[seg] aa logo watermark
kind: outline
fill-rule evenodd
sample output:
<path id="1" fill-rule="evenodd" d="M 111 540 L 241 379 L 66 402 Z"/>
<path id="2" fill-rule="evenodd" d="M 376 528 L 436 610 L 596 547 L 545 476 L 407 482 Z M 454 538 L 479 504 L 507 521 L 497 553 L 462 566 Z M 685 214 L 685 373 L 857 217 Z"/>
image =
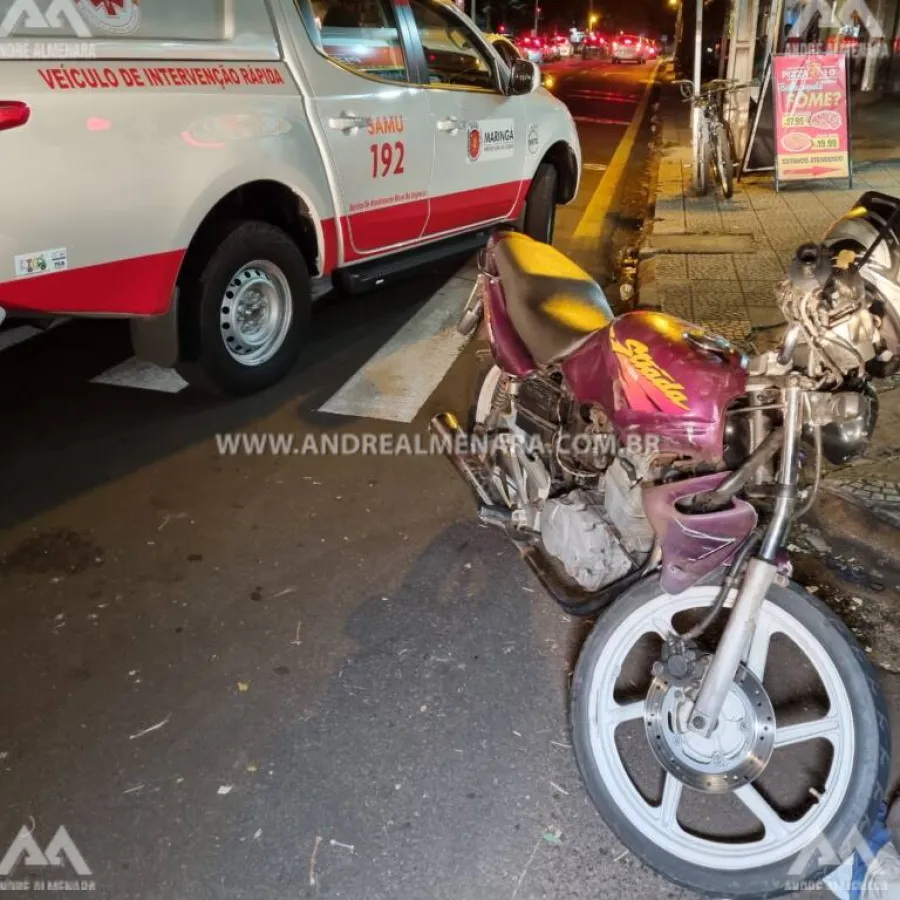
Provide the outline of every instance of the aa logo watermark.
<path id="1" fill-rule="evenodd" d="M 0 891 L 95 891 L 95 882 L 90 880 L 91 870 L 75 843 L 64 826 L 60 826 L 43 851 L 34 836 L 33 830 L 23 825 L 0 861 Z M 59 874 L 70 877 L 58 878 L 52 870 L 59 870 Z M 37 875 L 33 875 L 31 870 L 48 870 Z M 72 873 L 80 878 L 71 878 Z"/>
<path id="2" fill-rule="evenodd" d="M 871 40 L 883 40 L 884 32 L 877 18 L 871 11 L 863 0 L 845 0 L 838 11 L 836 3 L 832 4 L 825 0 L 809 0 L 790 32 L 790 37 L 803 38 L 818 15 L 818 27 L 822 30 L 847 28 L 861 25 L 866 29 Z"/>
<path id="3" fill-rule="evenodd" d="M 824 834 L 805 848 L 796 858 L 788 872 L 789 879 L 785 886 L 791 891 L 821 890 L 826 888 L 839 895 L 849 894 L 852 887 L 866 900 L 882 897 L 896 896 L 900 885 L 900 856 L 889 839 L 881 846 L 873 845 L 854 828 L 839 848 L 835 848 Z M 833 870 L 825 880 L 811 880 L 808 873 L 817 871 L 822 868 L 828 868 Z"/>
<path id="4" fill-rule="evenodd" d="M 87 39 L 101 35 L 128 35 L 136 31 L 140 21 L 139 0 L 0 0 L 0 39 L 8 38 L 18 30 L 52 31 L 67 28 L 78 38 Z"/>

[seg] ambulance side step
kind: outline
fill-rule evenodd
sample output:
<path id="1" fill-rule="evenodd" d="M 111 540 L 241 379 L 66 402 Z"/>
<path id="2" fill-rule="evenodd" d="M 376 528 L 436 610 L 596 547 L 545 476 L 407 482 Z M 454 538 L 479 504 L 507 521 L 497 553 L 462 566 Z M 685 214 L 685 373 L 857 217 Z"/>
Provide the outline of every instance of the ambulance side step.
<path id="1" fill-rule="evenodd" d="M 352 294 L 359 294 L 384 285 L 407 275 L 420 267 L 459 255 L 471 253 L 484 246 L 494 229 L 492 227 L 434 243 L 397 254 L 390 257 L 337 270 L 333 274 L 334 284 L 346 292 Z"/>

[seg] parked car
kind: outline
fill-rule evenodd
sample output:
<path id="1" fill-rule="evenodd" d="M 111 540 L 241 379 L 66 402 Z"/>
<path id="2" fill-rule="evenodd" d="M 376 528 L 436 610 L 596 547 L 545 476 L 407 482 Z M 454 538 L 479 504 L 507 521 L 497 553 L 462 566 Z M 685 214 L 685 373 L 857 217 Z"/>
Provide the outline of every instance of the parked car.
<path id="1" fill-rule="evenodd" d="M 13 177 L 4 182 L 3 211 L 13 227 L 0 228 L 0 307 L 13 318 L 40 315 L 129 318 L 136 355 L 164 367 L 176 366 L 192 381 L 229 394 L 247 394 L 275 383 L 292 369 L 306 336 L 312 298 L 331 282 L 358 292 L 429 261 L 480 247 L 495 227 L 516 225 L 545 243 L 551 241 L 556 205 L 575 198 L 582 166 L 578 134 L 566 106 L 541 89 L 538 67 L 519 59 L 509 69 L 468 18 L 445 0 L 378 0 L 351 8 L 333 0 L 317 15 L 310 0 L 245 0 L 227 7 L 172 0 L 126 7 L 136 20 L 128 33 L 112 32 L 121 7 L 87 4 L 94 16 L 109 15 L 108 32 L 93 35 L 98 60 L 71 60 L 66 42 L 37 42 L 27 13 L 2 23 L 29 52 L 14 59 L 0 59 L 0 154 Z M 58 161 L 62 145 L 78 163 L 77 177 Z"/>
<path id="2" fill-rule="evenodd" d="M 648 55 L 647 47 L 643 38 L 639 35 L 627 34 L 620 34 L 612 41 L 611 50 L 612 62 L 617 63 L 632 61 L 643 65 Z"/>
<path id="3" fill-rule="evenodd" d="M 539 37 L 541 44 L 545 62 L 552 62 L 559 61 L 561 57 L 560 49 L 555 40 L 554 36 L 545 35 Z"/>
<path id="4" fill-rule="evenodd" d="M 582 54 L 585 56 L 605 56 L 609 54 L 609 42 L 606 36 L 598 32 L 588 32 L 585 36 L 582 48 Z"/>
<path id="5" fill-rule="evenodd" d="M 522 52 L 525 58 L 529 61 L 540 64 L 545 60 L 543 44 L 540 38 L 527 35 L 523 35 L 514 39 L 514 43 Z"/>
<path id="6" fill-rule="evenodd" d="M 553 41 L 561 58 L 565 59 L 570 58 L 573 54 L 573 46 L 569 38 L 562 34 L 558 34 L 554 36 Z"/>

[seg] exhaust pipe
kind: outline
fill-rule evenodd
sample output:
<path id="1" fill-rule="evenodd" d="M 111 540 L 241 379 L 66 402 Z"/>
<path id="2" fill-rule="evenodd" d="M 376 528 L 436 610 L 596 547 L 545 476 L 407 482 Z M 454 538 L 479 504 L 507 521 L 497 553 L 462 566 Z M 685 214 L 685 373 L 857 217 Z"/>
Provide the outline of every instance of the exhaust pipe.
<path id="1" fill-rule="evenodd" d="M 470 458 L 459 452 L 468 436 L 452 413 L 446 412 L 433 417 L 429 424 L 429 429 L 440 441 L 444 454 L 464 480 L 475 493 L 482 505 L 491 507 L 495 504 L 485 485 L 479 477 L 479 466 Z"/>
<path id="2" fill-rule="evenodd" d="M 0 325 L 1 327 L 7 315 L 4 308 L 0 307 Z"/>

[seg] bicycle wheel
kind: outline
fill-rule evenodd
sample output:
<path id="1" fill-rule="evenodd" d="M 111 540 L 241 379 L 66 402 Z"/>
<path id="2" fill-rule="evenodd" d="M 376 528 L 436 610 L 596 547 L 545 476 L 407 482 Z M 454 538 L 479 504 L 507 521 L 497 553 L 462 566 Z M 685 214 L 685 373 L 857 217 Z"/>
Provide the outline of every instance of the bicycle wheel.
<path id="1" fill-rule="evenodd" d="M 695 165 L 697 172 L 697 186 L 698 192 L 701 196 L 705 196 L 708 192 L 709 184 L 708 174 L 709 164 L 709 147 L 707 134 L 704 128 L 701 132 L 696 153 L 696 158 Z"/>
<path id="2" fill-rule="evenodd" d="M 733 196 L 734 188 L 734 170 L 731 146 L 731 139 L 730 130 L 727 125 L 723 125 L 718 132 L 715 142 L 715 165 L 719 182 L 721 186 L 724 199 L 729 199 Z"/>

